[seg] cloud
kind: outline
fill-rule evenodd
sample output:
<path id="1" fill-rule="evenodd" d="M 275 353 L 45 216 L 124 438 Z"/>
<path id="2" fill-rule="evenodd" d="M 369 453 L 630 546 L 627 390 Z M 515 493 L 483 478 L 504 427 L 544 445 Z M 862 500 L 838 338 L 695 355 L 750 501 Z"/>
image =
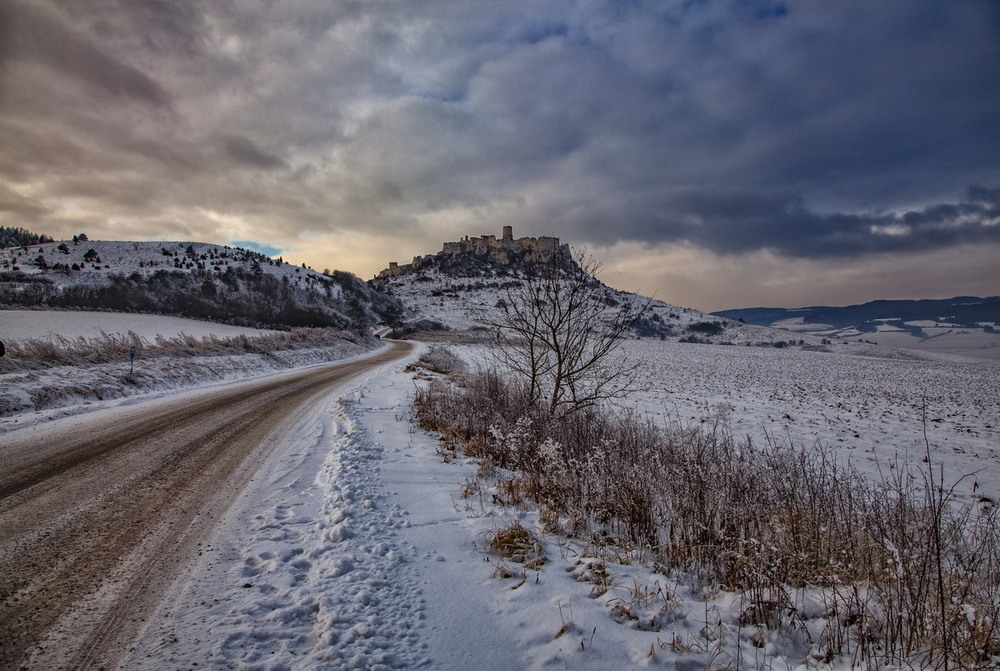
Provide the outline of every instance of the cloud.
<path id="1" fill-rule="evenodd" d="M 29 201 L 0 212 L 0 225 L 35 222 L 52 234 L 105 230 L 108 235 L 157 236 L 168 230 L 195 239 L 259 241 L 284 250 L 325 250 L 330 260 L 307 259 L 318 268 L 340 264 L 365 276 L 386 262 L 436 250 L 441 241 L 513 224 L 520 235 L 552 234 L 578 245 L 636 244 L 651 254 L 667 245 L 693 246 L 721 259 L 768 253 L 791 259 L 836 259 L 842 262 L 975 244 L 998 245 L 995 188 L 1000 182 L 1000 86 L 1000 5 L 990 1 L 897 3 L 776 1 L 588 0 L 386 3 L 307 0 L 179 3 L 150 0 L 7 0 L 0 13 L 0 183 Z"/>
<path id="2" fill-rule="evenodd" d="M 693 188 L 681 189 L 658 195 L 654 203 L 640 203 L 623 226 L 605 227 L 601 218 L 583 219 L 581 226 L 588 237 L 606 245 L 628 240 L 650 243 L 686 243 L 721 254 L 738 254 L 765 250 L 792 258 L 842 258 L 868 254 L 911 252 L 963 244 L 1000 242 L 1000 189 L 971 187 L 961 202 L 928 205 L 920 209 L 897 213 L 819 213 L 806 208 L 801 197 L 783 194 L 771 195 L 745 191 Z M 655 216 L 642 216 L 655 211 Z"/>
<path id="3" fill-rule="evenodd" d="M 994 295 L 1000 279 L 996 246 L 962 245 L 901 255 L 879 257 L 867 263 L 846 263 L 841 259 L 808 259 L 783 257 L 764 251 L 734 255 L 718 255 L 704 249 L 682 244 L 657 245 L 652 254 L 645 246 L 634 243 L 620 243 L 610 247 L 597 247 L 592 250 L 606 261 L 602 279 L 613 286 L 650 295 L 672 304 L 709 311 L 746 307 L 793 307 L 856 304 L 879 299 L 908 298 L 948 298 L 961 295 Z M 978 291 L 970 293 L 969 287 L 980 287 Z"/>
<path id="4" fill-rule="evenodd" d="M 26 223 L 32 223 L 42 221 L 46 215 L 51 215 L 51 210 L 39 204 L 33 199 L 16 192 L 0 183 L 0 213 L 8 214 Z"/>
<path id="5" fill-rule="evenodd" d="M 225 153 L 238 165 L 240 165 L 268 170 L 287 167 L 286 163 L 279 157 L 268 153 L 263 150 L 247 137 L 239 135 L 222 136 L 222 142 Z"/>
<path id="6" fill-rule="evenodd" d="M 169 109 L 172 105 L 169 94 L 160 84 L 141 70 L 114 57 L 65 26 L 63 22 L 48 12 L 15 2 L 10 2 L 2 17 L 8 24 L 4 34 L 10 41 L 3 54 L 5 60 L 16 58 L 41 63 L 61 75 L 83 81 L 112 96 L 128 99 L 156 107 Z"/>

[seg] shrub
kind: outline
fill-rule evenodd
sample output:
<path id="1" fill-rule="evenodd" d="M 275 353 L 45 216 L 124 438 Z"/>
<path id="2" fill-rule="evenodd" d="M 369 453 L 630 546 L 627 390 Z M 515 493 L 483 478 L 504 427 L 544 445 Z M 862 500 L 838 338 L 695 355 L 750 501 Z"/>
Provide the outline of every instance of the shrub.
<path id="1" fill-rule="evenodd" d="M 688 331 L 694 333 L 699 333 L 711 336 L 714 335 L 721 335 L 725 329 L 721 323 L 717 322 L 702 321 L 690 324 L 687 328 Z"/>

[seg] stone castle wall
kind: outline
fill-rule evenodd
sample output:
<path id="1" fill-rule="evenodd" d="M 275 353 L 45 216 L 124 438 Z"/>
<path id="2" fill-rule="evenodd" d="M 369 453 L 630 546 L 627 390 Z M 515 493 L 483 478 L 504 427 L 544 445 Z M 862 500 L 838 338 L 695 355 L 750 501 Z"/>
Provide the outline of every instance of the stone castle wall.
<path id="1" fill-rule="evenodd" d="M 500 240 L 494 235 L 485 235 L 474 237 L 465 236 L 461 241 L 444 243 L 441 251 L 434 255 L 415 257 L 412 263 L 400 265 L 396 262 L 390 262 L 389 267 L 379 272 L 379 277 L 386 278 L 405 274 L 435 265 L 443 256 L 466 254 L 489 258 L 500 265 L 508 265 L 511 261 L 510 252 L 517 252 L 520 257 L 524 251 L 525 261 L 532 262 L 541 262 L 549 259 L 553 255 L 564 254 L 569 257 L 569 246 L 560 244 L 559 238 L 544 236 L 536 238 L 528 237 L 513 239 L 512 226 L 504 226 Z"/>

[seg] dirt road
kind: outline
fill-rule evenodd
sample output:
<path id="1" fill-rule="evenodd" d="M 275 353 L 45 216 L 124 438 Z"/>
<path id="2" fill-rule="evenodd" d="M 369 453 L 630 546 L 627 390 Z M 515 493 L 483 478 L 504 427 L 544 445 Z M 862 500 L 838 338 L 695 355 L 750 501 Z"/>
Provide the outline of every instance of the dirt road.
<path id="1" fill-rule="evenodd" d="M 394 343 L 372 357 L 313 369 L 166 402 L 138 406 L 107 417 L 80 418 L 17 443 L 0 446 L 0 669 L 111 669 L 171 583 L 237 495 L 243 491 L 280 437 L 312 401 L 338 384 L 407 354 L 411 345 Z"/>

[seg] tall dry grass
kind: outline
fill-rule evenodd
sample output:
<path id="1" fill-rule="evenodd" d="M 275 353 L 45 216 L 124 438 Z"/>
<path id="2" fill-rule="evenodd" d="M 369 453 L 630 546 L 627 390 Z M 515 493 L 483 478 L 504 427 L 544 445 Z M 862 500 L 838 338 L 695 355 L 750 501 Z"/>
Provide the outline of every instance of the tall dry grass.
<path id="1" fill-rule="evenodd" d="M 435 379 L 414 398 L 419 423 L 481 460 L 482 472 L 497 474 L 499 498 L 510 504 L 533 500 L 550 516 L 573 521 L 564 530 L 570 533 L 598 535 L 632 551 L 633 555 L 687 575 L 701 583 L 744 593 L 747 606 L 740 620 L 766 626 L 799 626 L 791 596 L 797 590 L 817 590 L 827 607 L 826 625 L 816 647 L 828 661 L 848 654 L 859 668 L 914 664 L 927 668 L 986 668 L 1000 660 L 1000 520 L 995 508 L 963 506 L 933 471 L 915 472 L 895 467 L 888 476 L 874 480 L 841 463 L 825 450 L 735 440 L 722 423 L 689 429 L 659 426 L 635 414 L 590 409 L 555 419 L 530 400 L 530 392 L 493 370 L 462 376 L 462 386 Z"/>
<path id="2" fill-rule="evenodd" d="M 268 355 L 280 351 L 330 346 L 343 341 L 358 342 L 363 338 L 356 333 L 337 329 L 315 328 L 297 328 L 292 330 L 249 336 L 220 337 L 213 335 L 198 337 L 181 333 L 172 337 L 158 336 L 150 340 L 130 331 L 125 334 L 109 334 L 102 331 L 99 336 L 68 338 L 57 335 L 46 338 L 25 339 L 6 342 L 6 355 L 2 361 L 4 373 L 37 370 L 59 366 L 83 366 L 127 360 L 134 348 L 137 357 L 172 356 L 198 356 L 249 353 Z"/>

